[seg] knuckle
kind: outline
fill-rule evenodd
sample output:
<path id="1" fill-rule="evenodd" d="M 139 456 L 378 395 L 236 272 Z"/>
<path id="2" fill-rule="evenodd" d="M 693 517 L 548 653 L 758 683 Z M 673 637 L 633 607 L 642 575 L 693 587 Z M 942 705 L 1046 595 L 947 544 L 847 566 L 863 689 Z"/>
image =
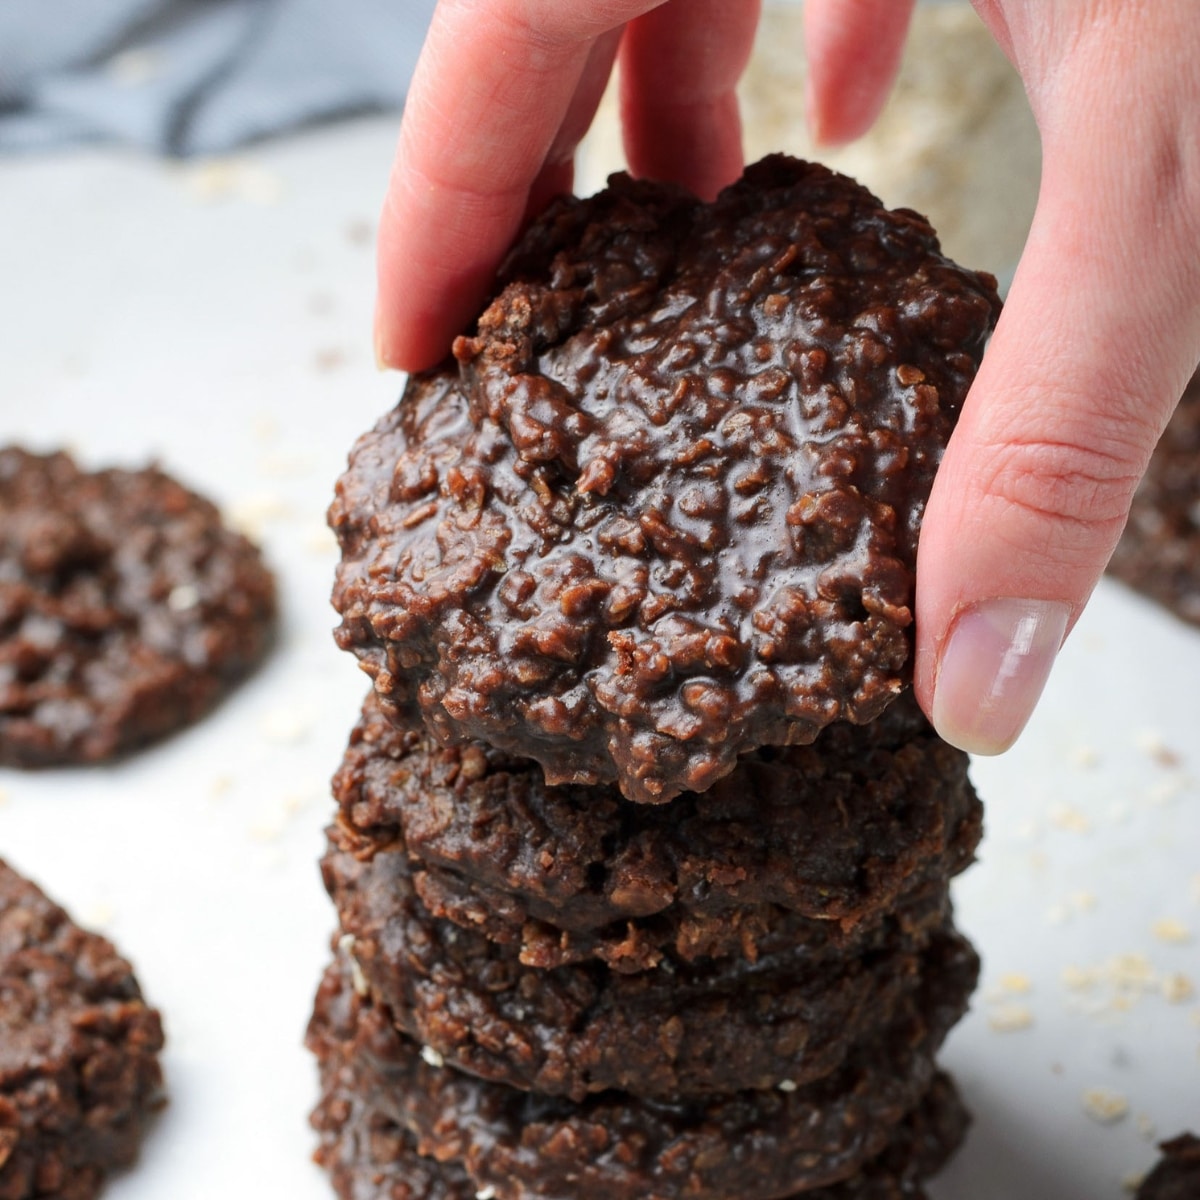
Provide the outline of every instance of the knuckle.
<path id="1" fill-rule="evenodd" d="M 1125 519 L 1141 472 L 1128 453 L 1065 442 L 1042 440 L 1021 440 L 990 449 L 982 485 L 983 493 L 1039 519 L 1108 532 L 1119 528 Z"/>

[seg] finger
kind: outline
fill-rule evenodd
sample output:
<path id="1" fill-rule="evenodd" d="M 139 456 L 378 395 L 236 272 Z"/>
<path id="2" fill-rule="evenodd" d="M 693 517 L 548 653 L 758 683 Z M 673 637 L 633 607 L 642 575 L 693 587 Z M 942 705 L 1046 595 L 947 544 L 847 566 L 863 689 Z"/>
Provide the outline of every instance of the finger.
<path id="1" fill-rule="evenodd" d="M 707 200 L 740 175 L 743 163 L 741 130 L 736 87 L 751 54 L 760 6 L 757 0 L 671 0 L 629 24 L 621 45 L 621 108 L 627 160 L 634 175 L 679 183 Z"/>
<path id="2" fill-rule="evenodd" d="M 999 753 L 1016 739 L 1033 709 L 1063 639 L 1087 600 L 1121 532 L 1134 488 L 1200 351 L 1200 168 L 1194 149 L 1200 86 L 1195 74 L 1173 74 L 1171 62 L 1150 63 L 1159 80 L 1138 79 L 1135 106 L 1108 66 L 1119 48 L 1077 54 L 1052 94 L 1041 97 L 1046 162 L 1035 222 L 1006 307 L 939 472 L 923 523 L 918 565 L 916 682 L 919 698 L 944 738 L 976 753 Z M 1136 156 L 1112 152 L 1117 144 L 1136 148 Z"/>
<path id="3" fill-rule="evenodd" d="M 810 129 L 817 144 L 834 145 L 849 141 L 866 132 L 881 112 L 897 72 L 915 0 L 806 0 L 804 20 L 808 68 L 806 103 Z"/>
<path id="4" fill-rule="evenodd" d="M 574 94 L 541 170 L 531 186 L 526 203 L 525 219 L 537 216 L 554 196 L 570 194 L 573 185 L 575 152 L 591 124 L 608 82 L 623 30 L 616 29 L 597 39 L 590 50 Z"/>
<path id="5" fill-rule="evenodd" d="M 379 227 L 376 351 L 380 364 L 418 370 L 437 361 L 478 309 L 499 262 L 519 228 L 534 181 L 539 177 L 582 83 L 593 43 L 662 0 L 594 0 L 586 4 L 562 4 L 555 0 L 442 0 L 436 11 L 408 95 L 396 159 Z"/>

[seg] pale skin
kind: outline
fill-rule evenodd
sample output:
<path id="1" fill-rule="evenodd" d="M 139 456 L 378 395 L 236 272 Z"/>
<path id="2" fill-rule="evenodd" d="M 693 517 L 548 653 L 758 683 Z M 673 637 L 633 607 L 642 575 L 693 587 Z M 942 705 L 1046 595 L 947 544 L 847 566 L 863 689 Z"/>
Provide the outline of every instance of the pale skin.
<path id="1" fill-rule="evenodd" d="M 974 0 L 976 8 L 1023 79 L 1042 136 L 1044 169 L 1035 220 L 1004 311 L 945 457 L 925 517 L 918 560 L 915 683 L 918 699 L 945 738 L 973 752 L 997 753 L 1012 744 L 1029 718 L 1061 643 L 1085 606 L 1123 527 L 1134 488 L 1200 354 L 1200 8 L 1195 0 Z M 749 54 L 760 10 L 751 0 L 441 0 L 412 84 L 380 228 L 376 348 L 381 364 L 414 371 L 434 364 L 477 311 L 496 266 L 528 215 L 571 185 L 573 152 L 590 123 L 616 55 L 621 57 L 621 109 L 627 157 L 634 174 L 679 182 L 708 198 L 739 175 L 743 159 L 735 87 Z M 914 0 L 807 0 L 808 117 L 818 141 L 834 145 L 867 130 L 886 99 L 899 59 Z"/>

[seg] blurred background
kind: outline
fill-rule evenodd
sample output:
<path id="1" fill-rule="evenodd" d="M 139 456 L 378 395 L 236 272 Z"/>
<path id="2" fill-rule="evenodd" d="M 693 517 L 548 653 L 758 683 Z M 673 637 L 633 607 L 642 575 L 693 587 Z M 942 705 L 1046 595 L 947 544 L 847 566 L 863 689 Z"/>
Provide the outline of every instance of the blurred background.
<path id="1" fill-rule="evenodd" d="M 336 555 L 323 515 L 350 443 L 397 400 L 402 379 L 375 371 L 370 350 L 374 232 L 408 79 L 432 5 L 420 0 L 0 0 L 0 442 L 71 449 L 86 466 L 160 464 L 211 497 L 262 545 L 281 582 L 284 633 L 269 664 L 204 723 L 128 761 L 91 771 L 0 772 L 0 853 L 124 949 L 167 1020 L 169 1104 L 137 1168 L 110 1186 L 111 1200 L 327 1198 L 305 1123 L 316 1081 L 300 1041 L 334 921 L 315 867 L 331 806 L 328 789 L 367 681 L 332 645 L 328 596 Z M 1200 1025 L 1194 928 L 1200 929 L 1197 635 L 1107 581 L 1068 646 L 1036 719 L 1014 753 L 973 768 L 991 817 L 982 859 L 958 889 L 962 921 L 985 953 L 985 984 L 947 1052 L 978 1118 L 970 1146 L 931 1193 L 942 1200 L 1114 1200 L 1155 1155 L 1153 1141 L 1197 1120 Z M 1031 218 L 1039 171 L 1038 139 L 1018 81 L 965 0 L 921 5 L 899 83 L 879 126 L 861 143 L 825 157 L 893 204 L 930 215 L 952 257 L 1006 276 L 1019 254 Z M 812 153 L 803 126 L 800 6 L 769 2 L 743 92 L 748 153 Z M 579 155 L 578 190 L 591 191 L 623 163 L 611 94 Z"/>

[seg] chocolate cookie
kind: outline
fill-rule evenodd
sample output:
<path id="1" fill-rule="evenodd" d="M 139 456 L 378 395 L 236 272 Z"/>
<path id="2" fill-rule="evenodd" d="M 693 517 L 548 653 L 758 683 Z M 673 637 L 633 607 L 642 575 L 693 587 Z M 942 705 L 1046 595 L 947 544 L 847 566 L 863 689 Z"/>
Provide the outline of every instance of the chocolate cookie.
<path id="1" fill-rule="evenodd" d="M 1196 1200 L 1200 1195 L 1200 1139 L 1188 1132 L 1161 1144 L 1163 1157 L 1143 1182 L 1136 1194 L 1136 1200 Z"/>
<path id="2" fill-rule="evenodd" d="M 670 186 L 616 176 L 597 197 L 559 200 L 536 222 L 502 268 L 499 294 L 444 367 L 412 379 L 398 407 L 356 445 L 329 515 L 343 552 L 333 599 L 342 616 L 338 643 L 359 655 L 394 720 L 420 715 L 444 742 L 477 739 L 541 763 L 550 783 L 616 781 L 627 798 L 650 803 L 708 788 L 753 747 L 805 742 L 833 720 L 872 721 L 900 690 L 909 674 L 916 535 L 932 478 L 1000 307 L 993 280 L 950 264 L 925 219 L 909 211 L 889 212 L 861 186 L 822 167 L 776 156 L 754 166 L 711 205 Z"/>
<path id="3" fill-rule="evenodd" d="M 402 1030 L 470 1073 L 519 1088 L 577 1099 L 611 1087 L 662 1100 L 810 1082 L 836 1069 L 851 1048 L 893 1018 L 898 1004 L 910 999 L 933 965 L 955 957 L 946 947 L 956 941 L 945 887 L 868 930 L 848 945 L 831 943 L 819 921 L 810 939 L 792 926 L 752 962 L 741 959 L 681 963 L 667 956 L 655 969 L 623 975 L 594 962 L 540 971 L 523 966 L 516 951 L 450 922 L 432 919 L 414 892 L 406 856 L 334 827 L 322 869 L 357 968 Z"/>
<path id="4" fill-rule="evenodd" d="M 158 738 L 200 716 L 261 659 L 269 643 L 275 616 L 275 585 L 256 548 L 223 526 L 217 508 L 156 469 L 82 472 L 66 454 L 35 455 L 12 447 L 0 450 L 0 763 L 25 767 L 103 761 Z"/>
<path id="5" fill-rule="evenodd" d="M 1128 523 L 1109 565 L 1107 571 L 1192 624 L 1200 625 L 1200 373 L 1192 379 L 1151 458 L 1147 471 L 1135 494 Z"/>
<path id="6" fill-rule="evenodd" d="M 80 929 L 35 886 L 0 861 L 0 1200 L 89 1200 L 99 1192 L 106 1172 L 133 1162 L 146 1120 L 161 1098 L 161 1075 L 157 1055 L 163 1043 L 159 1014 L 145 1004 L 131 968 L 105 939 Z"/>
<path id="7" fill-rule="evenodd" d="M 977 973 L 977 960 L 965 943 L 947 944 L 948 961 L 931 968 L 928 984 L 906 1010 L 823 1080 L 792 1090 L 745 1091 L 696 1103 L 643 1101 L 615 1091 L 601 1093 L 578 1104 L 482 1081 L 441 1065 L 436 1055 L 399 1034 L 388 1011 L 354 989 L 348 960 L 335 961 L 320 987 L 307 1042 L 318 1058 L 326 1090 L 354 1072 L 355 1093 L 367 1108 L 411 1132 L 422 1155 L 460 1162 L 478 1189 L 502 1198 L 534 1196 L 588 1200 L 630 1200 L 650 1196 L 686 1196 L 691 1200 L 764 1200 L 841 1181 L 884 1150 L 892 1132 L 919 1103 L 934 1078 L 933 1054 L 964 1008 Z"/>
<path id="8" fill-rule="evenodd" d="M 335 1191 L 342 1200 L 475 1200 L 482 1194 L 458 1162 L 441 1162 L 419 1155 L 412 1133 L 364 1103 L 354 1064 L 346 1064 L 325 1074 L 323 1097 L 311 1120 L 322 1139 L 316 1160 L 330 1173 Z M 897 1126 L 884 1153 L 843 1182 L 793 1195 L 789 1200 L 926 1200 L 921 1182 L 937 1173 L 962 1140 L 969 1119 L 951 1080 L 939 1072 L 917 1110 Z"/>
<path id="9" fill-rule="evenodd" d="M 967 757 L 938 739 L 907 692 L 868 726 L 831 725 L 812 746 L 768 748 L 751 753 L 705 794 L 683 793 L 669 806 L 632 806 L 612 786 L 547 785 L 538 766 L 476 743 L 441 749 L 418 727 L 394 728 L 369 697 L 333 785 L 344 820 L 375 841 L 402 844 L 414 859 L 417 888 L 430 910 L 504 942 L 519 943 L 527 965 L 550 966 L 595 955 L 619 970 L 641 970 L 658 962 L 664 949 L 684 960 L 733 954 L 754 956 L 757 940 L 780 921 L 776 908 L 836 923 L 846 930 L 871 921 L 924 878 L 943 880 L 969 864 L 981 831 L 981 808 L 967 777 Z"/>

